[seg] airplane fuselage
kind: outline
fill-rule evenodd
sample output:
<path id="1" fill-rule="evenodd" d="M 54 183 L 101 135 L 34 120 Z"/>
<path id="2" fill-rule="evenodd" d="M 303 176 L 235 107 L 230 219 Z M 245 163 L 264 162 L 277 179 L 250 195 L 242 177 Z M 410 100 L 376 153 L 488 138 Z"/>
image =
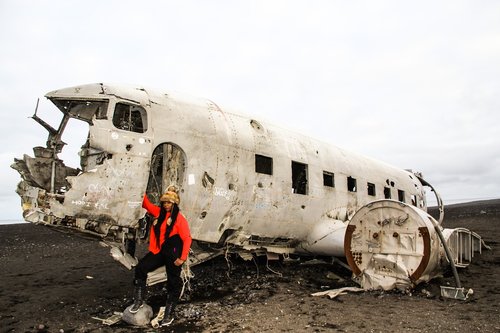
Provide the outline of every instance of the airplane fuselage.
<path id="1" fill-rule="evenodd" d="M 90 84 L 52 91 L 45 95 L 64 113 L 61 123 L 56 130 L 35 115 L 34 119 L 50 132 L 46 147 L 34 147 L 35 157 L 25 156 L 12 166 L 20 172 L 23 179 L 17 190 L 22 199 L 24 217 L 27 221 L 69 227 L 119 241 L 138 239 L 145 211 L 141 206 L 144 192 L 155 202 L 171 184 L 179 188 L 181 200 L 180 206 L 189 223 L 193 240 L 222 247 L 229 245 L 249 251 L 261 251 L 277 254 L 300 254 L 342 256 L 347 253 L 344 242 L 347 225 L 359 209 L 377 200 L 390 200 L 409 206 L 407 212 L 417 209 L 425 213 L 427 207 L 423 180 L 420 174 L 397 168 L 289 130 L 221 107 L 209 100 L 135 87 L 100 84 Z M 67 123 L 71 118 L 85 121 L 89 126 L 88 137 L 80 152 L 80 168 L 67 167 L 58 157 L 65 144 L 61 139 Z M 416 229 L 408 234 L 417 249 L 420 230 Z"/>

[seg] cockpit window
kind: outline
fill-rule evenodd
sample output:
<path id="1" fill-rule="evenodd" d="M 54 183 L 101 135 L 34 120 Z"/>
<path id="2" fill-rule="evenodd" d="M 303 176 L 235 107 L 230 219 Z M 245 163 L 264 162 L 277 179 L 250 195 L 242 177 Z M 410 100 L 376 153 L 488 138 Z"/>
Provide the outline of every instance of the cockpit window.
<path id="1" fill-rule="evenodd" d="M 122 103 L 116 103 L 115 110 L 113 116 L 113 124 L 116 128 L 124 130 L 129 131 L 140 133 L 144 133 L 147 129 L 147 119 L 146 112 L 143 108 L 139 106 Z"/>
<path id="2" fill-rule="evenodd" d="M 78 100 L 71 100 L 53 99 L 52 101 L 63 113 L 68 114 L 72 117 L 78 119 L 83 120 L 89 123 L 92 123 L 92 119 L 95 114 L 96 119 L 106 119 L 107 115 L 108 101 L 100 101 Z"/>

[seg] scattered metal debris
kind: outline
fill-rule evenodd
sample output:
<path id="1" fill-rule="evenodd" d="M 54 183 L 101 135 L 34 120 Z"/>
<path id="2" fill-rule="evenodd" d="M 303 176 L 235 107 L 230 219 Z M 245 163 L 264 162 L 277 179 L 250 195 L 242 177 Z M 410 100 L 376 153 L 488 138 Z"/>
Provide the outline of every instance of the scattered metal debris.
<path id="1" fill-rule="evenodd" d="M 97 317 L 92 317 L 92 319 L 98 320 L 102 322 L 105 325 L 110 326 L 115 324 L 121 321 L 123 313 L 121 312 L 114 312 L 114 314 L 113 315 L 109 317 L 104 319 Z"/>
<path id="2" fill-rule="evenodd" d="M 331 299 L 333 299 L 340 295 L 344 295 L 348 293 L 349 292 L 361 292 L 366 291 L 362 288 L 354 287 L 344 287 L 342 288 L 313 293 L 312 296 L 327 296 Z"/>

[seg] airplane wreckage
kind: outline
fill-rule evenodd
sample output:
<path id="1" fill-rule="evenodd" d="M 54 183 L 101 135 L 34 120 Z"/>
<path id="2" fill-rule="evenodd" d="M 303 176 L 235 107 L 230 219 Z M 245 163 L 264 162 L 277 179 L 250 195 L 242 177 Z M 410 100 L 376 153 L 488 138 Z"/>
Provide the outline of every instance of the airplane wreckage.
<path id="1" fill-rule="evenodd" d="M 45 95 L 63 114 L 57 130 L 35 114 L 33 118 L 49 132 L 46 147 L 34 147 L 34 157 L 25 155 L 11 166 L 23 177 L 16 190 L 21 198 L 24 219 L 29 222 L 62 227 L 95 235 L 111 246 L 111 254 L 130 269 L 134 264 L 135 246 L 147 237 L 147 217 L 141 205 L 144 192 L 156 203 L 169 185 L 180 188 L 183 212 L 189 222 L 193 240 L 189 262 L 193 265 L 229 252 L 244 255 L 341 257 L 345 259 L 353 273 L 353 278 L 365 289 L 409 289 L 440 275 L 451 265 L 459 286 L 455 267 L 466 267 L 481 248 L 481 237 L 465 228 L 445 229 L 441 226 L 444 214 L 442 200 L 420 173 L 400 169 L 220 107 L 212 101 L 135 87 L 101 84 L 89 84 L 52 91 Z M 89 126 L 86 141 L 79 152 L 80 168 L 67 167 L 58 156 L 65 145 L 62 135 L 70 119 L 86 122 Z M 435 192 L 440 212 L 438 220 L 427 214 L 426 187 Z M 148 284 L 165 280 L 164 270 L 151 275 Z"/>

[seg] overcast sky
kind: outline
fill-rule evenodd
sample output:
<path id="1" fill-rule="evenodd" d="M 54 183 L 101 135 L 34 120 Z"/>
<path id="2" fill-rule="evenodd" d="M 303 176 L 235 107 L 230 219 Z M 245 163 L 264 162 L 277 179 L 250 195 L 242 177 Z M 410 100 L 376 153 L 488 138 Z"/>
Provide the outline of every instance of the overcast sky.
<path id="1" fill-rule="evenodd" d="M 14 157 L 21 158 L 25 153 L 33 156 L 32 146 L 45 145 L 48 133 L 28 116 L 33 114 L 37 99 L 49 91 L 64 87 L 97 82 L 136 84 L 208 98 L 219 104 L 235 108 L 258 119 L 264 118 L 338 146 L 401 167 L 420 171 L 442 196 L 445 204 L 500 197 L 500 1 L 289 1 L 103 1 L 44 1 L 0 0 L 0 113 L 1 117 L 0 180 L 0 219 L 21 219 L 20 199 L 14 191 L 21 177 L 11 167 Z M 50 121 L 61 114 L 46 101 L 40 105 L 40 115 Z M 64 139 L 82 144 L 86 133 L 75 131 L 74 137 Z M 77 161 L 76 151 L 67 159 Z"/>

